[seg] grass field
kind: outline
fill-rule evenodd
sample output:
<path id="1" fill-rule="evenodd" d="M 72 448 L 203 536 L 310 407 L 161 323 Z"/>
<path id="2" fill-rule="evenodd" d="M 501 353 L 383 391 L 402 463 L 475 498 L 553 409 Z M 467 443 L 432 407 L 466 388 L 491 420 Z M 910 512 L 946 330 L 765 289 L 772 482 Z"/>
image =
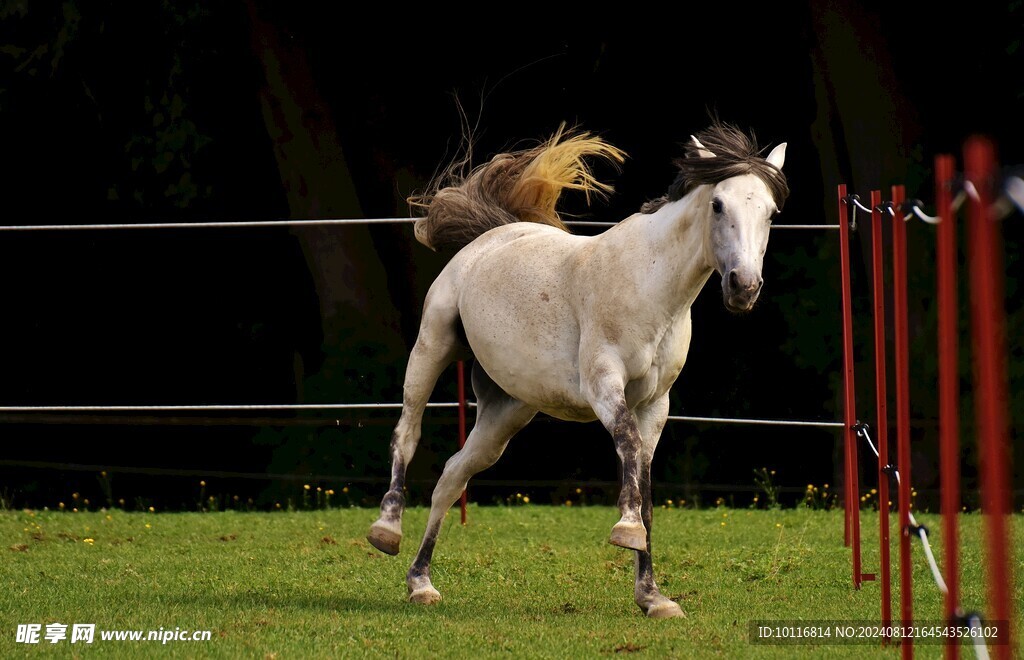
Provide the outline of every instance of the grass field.
<path id="1" fill-rule="evenodd" d="M 655 568 L 663 592 L 681 602 L 686 619 L 653 621 L 643 618 L 632 600 L 632 554 L 605 542 L 617 512 L 607 507 L 470 507 L 468 527 L 458 525 L 457 509 L 447 520 L 434 561 L 433 580 L 445 599 L 431 609 L 405 603 L 404 576 L 425 525 L 425 509 L 407 511 L 405 544 L 399 558 L 381 556 L 363 538 L 376 511 L 359 509 L 266 513 L 1 512 L 0 537 L 5 561 L 0 562 L 0 658 L 37 656 L 46 652 L 87 657 L 221 657 L 262 658 L 349 657 L 558 658 L 631 656 L 642 657 L 898 657 L 899 650 L 868 645 L 768 646 L 749 643 L 750 620 L 878 620 L 878 583 L 866 583 L 860 592 L 851 587 L 849 550 L 842 546 L 842 512 L 809 510 L 659 509 L 655 515 Z M 980 541 L 982 516 L 963 515 L 964 604 L 983 611 Z M 53 623 L 96 623 L 95 643 L 16 644 L 17 623 Z M 162 629 L 212 630 L 210 642 L 100 641 L 99 630 Z M 940 619 L 941 601 L 919 546 L 914 543 L 915 617 Z M 876 516 L 864 514 L 865 571 L 877 569 Z M 1014 525 L 1017 573 L 1014 602 L 1024 602 L 1024 571 L 1020 570 L 1024 523 L 1018 515 Z M 941 657 L 942 646 L 918 645 L 917 657 Z M 921 521 L 939 530 L 937 517 L 921 514 Z"/>

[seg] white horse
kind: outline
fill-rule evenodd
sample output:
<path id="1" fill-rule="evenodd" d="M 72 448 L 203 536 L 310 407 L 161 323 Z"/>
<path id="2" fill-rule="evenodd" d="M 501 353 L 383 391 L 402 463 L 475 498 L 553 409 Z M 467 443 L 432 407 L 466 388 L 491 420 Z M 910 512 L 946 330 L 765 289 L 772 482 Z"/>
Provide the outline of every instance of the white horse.
<path id="1" fill-rule="evenodd" d="M 583 159 L 591 155 L 621 163 L 624 153 L 595 136 L 559 132 L 535 148 L 499 155 L 463 177 L 454 177 L 423 200 L 429 214 L 416 225 L 416 239 L 430 247 L 460 248 L 429 289 L 416 342 L 405 375 L 403 410 L 392 439 L 392 479 L 367 540 L 385 554 L 399 553 L 405 472 L 420 439 L 422 411 L 441 372 L 468 349 L 475 359 L 471 380 L 477 400 L 477 421 L 463 448 L 448 460 L 434 491 L 429 519 L 420 549 L 406 577 L 410 601 L 429 605 L 441 599 L 430 579 L 430 561 L 443 519 L 472 476 L 497 462 L 511 437 L 541 412 L 566 421 L 600 421 L 612 436 L 621 464 L 620 519 L 612 528 L 610 543 L 636 551 L 635 601 L 649 617 L 681 616 L 679 605 L 661 594 L 655 584 L 651 556 L 651 461 L 668 414 L 670 390 L 686 360 L 691 337 L 691 305 L 714 270 L 721 274 L 724 305 L 735 313 L 751 309 L 762 286 L 761 270 L 772 218 L 779 212 L 789 191 L 782 169 L 787 144 L 783 142 L 762 158 L 753 138 L 729 125 L 716 122 L 686 145 L 686 157 L 678 160 L 679 175 L 667 194 L 602 234 L 592 237 L 569 235 L 554 209 L 563 188 L 602 193 L 611 189 L 594 179 Z"/>

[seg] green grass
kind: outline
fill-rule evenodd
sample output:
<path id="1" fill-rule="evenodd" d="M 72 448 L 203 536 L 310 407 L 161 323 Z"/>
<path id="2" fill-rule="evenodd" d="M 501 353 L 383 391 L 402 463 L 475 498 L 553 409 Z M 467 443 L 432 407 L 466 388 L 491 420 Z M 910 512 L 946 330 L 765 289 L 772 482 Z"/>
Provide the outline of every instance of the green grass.
<path id="1" fill-rule="evenodd" d="M 802 510 L 658 509 L 655 515 L 655 568 L 663 592 L 681 602 L 686 619 L 655 621 L 644 619 L 632 599 L 632 554 L 605 542 L 618 514 L 608 507 L 470 507 L 468 527 L 457 525 L 457 510 L 447 519 L 435 558 L 432 580 L 445 599 L 431 609 L 405 603 L 404 576 L 425 525 L 425 509 L 407 511 L 404 548 L 398 559 L 380 555 L 363 538 L 376 511 L 361 509 L 266 513 L 0 512 L 0 589 L 0 657 L 31 656 L 54 651 L 85 656 L 294 657 L 603 657 L 625 654 L 641 657 L 897 657 L 899 650 L 871 645 L 765 646 L 748 642 L 748 621 L 757 619 L 876 620 L 879 612 L 878 583 L 866 583 L 859 592 L 850 587 L 850 551 L 842 546 L 842 512 Z M 209 642 L 103 642 L 30 646 L 14 644 L 17 623 L 97 623 L 97 629 L 209 629 L 214 635 Z M 962 516 L 965 605 L 984 610 L 980 541 L 982 516 Z M 925 619 L 940 619 L 941 601 L 917 542 L 914 547 L 915 616 Z M 865 571 L 877 569 L 876 515 L 864 513 Z M 1015 603 L 1024 601 L 1024 571 L 1020 571 L 1024 526 L 1018 515 L 1014 527 L 1017 569 Z M 917 657 L 941 657 L 942 646 L 917 646 Z M 922 522 L 939 531 L 937 517 L 921 514 Z M 894 581 L 898 582 L 898 553 L 893 553 Z"/>

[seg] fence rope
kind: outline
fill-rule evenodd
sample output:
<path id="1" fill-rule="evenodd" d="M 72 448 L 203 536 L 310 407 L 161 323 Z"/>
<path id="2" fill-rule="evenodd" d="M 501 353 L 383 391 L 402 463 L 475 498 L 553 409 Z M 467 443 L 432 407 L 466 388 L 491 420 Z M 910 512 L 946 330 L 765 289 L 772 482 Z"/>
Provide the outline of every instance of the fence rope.
<path id="1" fill-rule="evenodd" d="M 32 406 L 0 406 L 0 413 L 23 413 L 46 412 L 74 413 L 87 412 L 185 412 L 216 411 L 288 411 L 311 410 L 353 410 L 402 409 L 403 403 L 382 403 L 267 404 L 195 404 L 173 405 L 54 405 Z M 426 403 L 426 408 L 457 408 L 460 404 L 456 402 Z M 477 403 L 467 401 L 467 406 L 475 407 Z"/>
<path id="2" fill-rule="evenodd" d="M 910 528 L 907 532 L 914 532 L 920 538 L 927 561 L 934 580 L 939 590 L 944 594 L 948 593 L 948 588 L 939 568 L 930 545 L 927 527 L 918 523 L 912 512 L 908 512 L 909 516 Z M 972 643 L 977 657 L 985 660 L 989 659 L 988 649 L 982 637 L 974 634 L 975 627 L 981 625 L 981 619 L 976 613 L 966 617 L 972 632 Z M 859 423 L 856 429 L 857 435 L 865 440 L 876 458 L 880 458 L 879 453 L 871 438 L 868 425 L 864 423 Z M 892 474 L 898 485 L 900 482 L 900 475 L 897 467 L 887 462 L 888 472 Z M 883 506 L 880 501 L 879 506 Z"/>
<path id="3" fill-rule="evenodd" d="M 97 413 L 120 412 L 161 412 L 268 411 L 339 410 L 365 410 L 402 409 L 403 402 L 382 402 L 378 403 L 265 404 L 220 404 L 122 405 L 52 405 L 22 406 L 12 405 L 0 406 L 0 414 L 11 413 Z M 748 425 L 765 425 L 824 428 L 843 428 L 845 423 L 823 421 L 712 417 L 705 416 L 668 415 L 667 421 Z M 427 408 L 458 408 L 458 402 L 434 402 L 425 404 Z M 477 407 L 476 401 L 467 401 L 467 407 Z"/>
<path id="4" fill-rule="evenodd" d="M 109 223 L 20 225 L 0 225 L 0 232 L 81 231 L 178 229 L 223 229 L 321 226 L 356 225 L 409 224 L 422 219 L 417 217 L 392 217 L 363 219 L 355 218 L 305 219 L 289 219 L 258 221 L 221 221 L 175 222 Z M 772 229 L 838 229 L 840 225 L 816 224 L 773 224 Z M 569 220 L 564 223 L 569 226 L 590 227 L 614 227 L 619 222 Z"/>
<path id="5" fill-rule="evenodd" d="M 790 420 L 711 417 L 676 415 L 669 415 L 667 419 L 671 421 L 700 422 L 729 424 L 758 425 L 795 426 L 802 427 L 837 428 L 845 428 L 845 423 L 841 422 Z"/>

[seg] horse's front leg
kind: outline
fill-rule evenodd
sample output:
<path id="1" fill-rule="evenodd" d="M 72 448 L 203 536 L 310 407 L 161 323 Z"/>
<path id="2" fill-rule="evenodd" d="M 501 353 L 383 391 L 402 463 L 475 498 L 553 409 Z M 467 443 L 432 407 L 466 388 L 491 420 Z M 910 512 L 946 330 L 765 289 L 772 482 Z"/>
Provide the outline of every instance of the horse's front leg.
<path id="1" fill-rule="evenodd" d="M 636 419 L 627 406 L 624 393 L 625 381 L 624 368 L 613 359 L 598 357 L 590 366 L 589 373 L 583 377 L 584 392 L 598 418 L 612 436 L 622 469 L 622 481 L 618 502 L 621 518 L 614 526 L 609 541 L 614 545 L 640 551 L 647 551 L 647 532 L 642 519 L 642 497 L 640 488 L 642 439 Z"/>
<path id="2" fill-rule="evenodd" d="M 662 595 L 655 582 L 652 557 L 651 539 L 653 516 L 653 506 L 651 469 L 652 459 L 666 421 L 669 407 L 669 398 L 667 394 L 649 406 L 637 409 L 637 419 L 642 441 L 640 460 L 640 475 L 639 480 L 642 499 L 642 519 L 647 531 L 647 546 L 645 550 L 637 550 L 636 557 L 635 584 L 634 591 L 635 601 L 648 617 L 663 618 L 684 616 L 681 608 L 677 603 Z"/>

